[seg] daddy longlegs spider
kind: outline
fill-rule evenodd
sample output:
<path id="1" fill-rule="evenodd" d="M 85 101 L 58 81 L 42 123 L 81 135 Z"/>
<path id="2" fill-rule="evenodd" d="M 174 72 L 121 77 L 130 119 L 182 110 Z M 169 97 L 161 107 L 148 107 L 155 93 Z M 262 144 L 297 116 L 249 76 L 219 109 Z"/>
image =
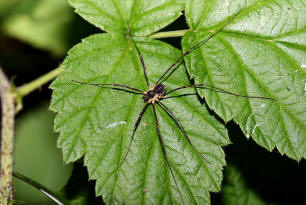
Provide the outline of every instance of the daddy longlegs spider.
<path id="1" fill-rule="evenodd" d="M 175 123 L 186 139 L 189 144 L 196 153 L 205 161 L 209 163 L 207 160 L 193 145 L 188 135 L 179 119 L 176 116 L 162 101 L 174 97 L 183 97 L 181 96 L 168 96 L 175 91 L 189 88 L 204 89 L 208 89 L 213 91 L 227 94 L 239 97 L 250 98 L 264 99 L 269 100 L 275 100 L 267 97 L 253 96 L 249 96 L 241 95 L 231 92 L 206 84 L 194 84 L 178 87 L 168 91 L 166 87 L 163 83 L 172 74 L 176 67 L 180 64 L 184 57 L 203 45 L 220 32 L 231 22 L 235 19 L 235 18 L 240 12 L 240 11 L 236 14 L 216 31 L 208 37 L 198 43 L 189 49 L 180 56 L 174 63 L 170 65 L 167 69 L 162 75 L 155 83 L 151 88 L 149 81 L 146 66 L 142 55 L 134 40 L 130 30 L 128 28 L 127 35 L 127 39 L 130 39 L 135 47 L 142 66 L 143 72 L 145 78 L 146 84 L 148 89 L 145 91 L 125 85 L 116 83 L 112 84 L 107 84 L 89 83 L 72 80 L 74 82 L 80 84 L 88 85 L 122 91 L 129 93 L 138 95 L 142 95 L 145 104 L 143 108 L 139 114 L 137 119 L 134 125 L 133 132 L 129 143 L 128 148 L 120 164 L 119 169 L 125 161 L 127 157 L 134 139 L 135 134 L 144 114 L 149 106 L 152 106 L 157 134 L 164 158 L 168 167 L 182 202 L 184 205 L 184 200 L 173 171 L 170 163 L 168 159 L 167 154 L 159 126 L 159 123 L 156 110 L 156 105 L 160 107 Z"/>

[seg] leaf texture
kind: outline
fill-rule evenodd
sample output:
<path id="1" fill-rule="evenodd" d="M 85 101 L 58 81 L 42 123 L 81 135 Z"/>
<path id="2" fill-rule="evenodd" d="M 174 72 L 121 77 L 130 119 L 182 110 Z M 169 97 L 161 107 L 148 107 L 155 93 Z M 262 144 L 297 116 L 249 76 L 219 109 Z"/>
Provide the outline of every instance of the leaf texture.
<path id="1" fill-rule="evenodd" d="M 58 146 L 62 148 L 66 162 L 72 162 L 85 155 L 84 161 L 88 169 L 90 179 L 96 179 L 96 193 L 102 195 L 104 200 L 108 204 L 118 203 L 133 204 L 210 204 L 209 191 L 220 191 L 222 176 L 222 168 L 225 164 L 224 153 L 221 146 L 227 145 L 229 141 L 225 127 L 210 115 L 206 107 L 193 95 L 177 98 L 170 98 L 162 101 L 176 116 L 181 122 L 195 148 L 190 145 L 185 137 L 173 120 L 155 103 L 162 138 L 171 167 L 178 185 L 176 186 L 162 151 L 162 147 L 157 134 L 152 106 L 147 109 L 136 133 L 130 150 L 124 163 L 120 168 L 120 164 L 127 150 L 132 134 L 135 121 L 145 104 L 141 96 L 119 91 L 78 84 L 71 80 L 94 83 L 116 83 L 125 84 L 143 90 L 147 90 L 142 68 L 136 50 L 131 41 L 126 39 L 124 34 L 97 34 L 85 39 L 71 50 L 63 65 L 66 69 L 52 84 L 53 93 L 51 109 L 58 113 L 55 120 L 55 130 L 59 132 Z M 181 54 L 178 50 L 162 42 L 145 38 L 137 38 L 135 41 L 144 57 L 148 72 L 149 79 L 151 86 L 159 78 L 169 65 L 173 63 Z M 189 83 L 184 67 L 180 66 L 173 75 L 163 83 L 169 90 Z M 196 94 L 193 89 L 190 94 Z M 186 94 L 182 92 L 176 94 Z M 195 149 L 202 154 L 197 153 Z"/>
<path id="2" fill-rule="evenodd" d="M 204 89 L 189 89 L 173 92 L 169 98 L 162 101 L 176 116 L 184 127 L 190 139 L 190 144 L 176 123 L 162 108 L 155 104 L 161 136 L 169 163 L 167 163 L 157 131 L 153 108 L 151 104 L 144 114 L 137 130 L 130 150 L 124 163 L 120 165 L 128 149 L 135 123 L 145 105 L 141 95 L 76 83 L 72 80 L 88 83 L 118 83 L 127 85 L 144 91 L 148 90 L 139 57 L 133 44 L 126 34 L 130 30 L 144 58 L 151 86 L 180 55 L 179 51 L 164 43 L 144 37 L 135 37 L 148 35 L 164 27 L 178 18 L 184 8 L 183 1 L 168 0 L 162 1 L 124 1 L 70 0 L 71 4 L 81 16 L 91 23 L 109 33 L 90 36 L 71 49 L 63 64 L 65 71 L 52 84 L 53 94 L 50 108 L 57 113 L 55 121 L 55 130 L 60 133 L 58 145 L 63 151 L 65 162 L 72 162 L 84 156 L 84 162 L 88 169 L 90 179 L 96 179 L 96 193 L 103 196 L 104 201 L 108 204 L 210 204 L 209 191 L 215 192 L 221 189 L 222 168 L 225 164 L 223 148 L 229 141 L 225 127 L 210 115 L 205 104 L 194 95 L 198 92 L 204 98 L 209 106 L 226 122 L 232 119 L 239 125 L 247 137 L 251 136 L 260 145 L 270 150 L 276 147 L 281 153 L 298 160 L 306 156 L 305 111 L 305 28 L 305 4 L 302 0 L 292 1 L 288 0 L 208 1 L 191 0 L 186 2 L 186 19 L 191 30 L 184 35 L 182 46 L 185 51 L 210 35 L 228 22 L 226 27 L 203 46 L 184 58 L 187 71 L 182 66 L 178 67 L 164 83 L 168 91 L 177 87 L 191 84 L 188 80 L 189 75 L 196 83 L 204 83 L 242 95 L 268 97 L 275 100 L 236 97 Z M 240 11 L 237 17 L 233 16 Z"/>
<path id="3" fill-rule="evenodd" d="M 93 0 L 69 0 L 70 4 L 75 8 L 77 13 L 81 15 L 85 19 L 96 26 L 107 32 L 124 32 L 129 28 L 135 35 L 140 36 L 148 35 L 159 30 L 172 22 L 182 14 L 184 0 L 164 0 L 160 1 L 150 0 L 143 1 L 135 0 L 111 0 L 107 1 Z"/>
<path id="4" fill-rule="evenodd" d="M 205 83 L 242 95 L 268 97 L 275 100 L 255 99 L 238 97 L 206 90 L 198 90 L 212 109 L 227 122 L 232 119 L 238 123 L 247 137 L 251 136 L 258 144 L 271 151 L 276 147 L 281 154 L 285 154 L 291 158 L 298 160 L 306 156 L 306 108 L 305 104 L 306 98 L 306 78 L 305 65 L 306 54 L 305 50 L 306 20 L 305 16 L 306 6 L 304 2 L 287 0 L 275 1 L 270 0 L 244 1 L 237 0 L 233 1 L 188 1 L 186 7 L 186 13 L 189 26 L 193 29 L 184 36 L 182 45 L 185 50 L 206 37 L 230 20 L 236 13 L 240 12 L 220 33 L 203 46 L 185 58 L 188 71 L 196 83 Z"/>

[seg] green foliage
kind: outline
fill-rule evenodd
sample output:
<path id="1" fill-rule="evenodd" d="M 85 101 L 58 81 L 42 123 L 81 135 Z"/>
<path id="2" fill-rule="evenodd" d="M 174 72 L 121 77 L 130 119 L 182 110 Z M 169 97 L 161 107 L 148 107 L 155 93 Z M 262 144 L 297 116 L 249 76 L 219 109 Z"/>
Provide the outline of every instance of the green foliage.
<path id="1" fill-rule="evenodd" d="M 223 185 L 222 190 L 222 204 L 227 205 L 267 205 L 272 203 L 266 203 L 259 195 L 259 194 L 255 191 L 245 182 L 246 180 L 243 176 L 241 172 L 234 166 L 230 166 L 225 169 L 225 179 L 226 183 Z"/>
<path id="2" fill-rule="evenodd" d="M 63 55 L 69 48 L 70 44 L 67 38 L 67 34 L 69 32 L 69 26 L 73 19 L 73 12 L 66 0 L 52 0 L 54 1 L 46 0 L 24 0 L 22 1 L 16 1 L 12 3 L 11 2 L 0 4 L 0 17 L 3 21 L 0 25 L 2 30 L 7 34 L 30 44 L 38 48 L 46 49 L 57 55 Z"/>
<path id="3" fill-rule="evenodd" d="M 33 110 L 24 114 L 18 119 L 16 129 L 16 139 L 14 155 L 15 162 L 14 165 L 14 170 L 20 172 L 52 190 L 59 192 L 62 187 L 66 184 L 71 174 L 72 169 L 72 165 L 63 165 L 60 152 L 56 147 L 56 135 L 53 130 L 52 123 L 54 116 L 50 111 L 47 111 L 47 105 L 44 103 Z M 14 189 L 17 191 L 14 193 L 16 201 L 26 201 L 27 203 L 38 204 L 52 204 L 54 203 L 43 194 L 41 192 L 22 181 L 15 179 L 14 182 Z"/>
<path id="4" fill-rule="evenodd" d="M 83 0 L 69 0 L 72 6 L 76 8 L 76 12 L 89 22 L 107 32 L 125 32 L 128 26 L 135 35 L 141 36 L 150 34 L 168 25 L 182 14 L 184 0 L 168 0 L 158 1 L 154 0 L 138 1 L 134 0 L 116 1 L 118 0 L 110 1 L 103 1 L 95 0 L 91 1 Z"/>
<path id="5" fill-rule="evenodd" d="M 109 33 L 90 36 L 70 50 L 63 64 L 66 70 L 52 83 L 53 95 L 50 109 L 56 112 L 55 129 L 59 133 L 58 146 L 62 148 L 65 162 L 72 162 L 84 156 L 84 162 L 88 169 L 90 179 L 96 179 L 96 193 L 103 196 L 104 201 L 108 204 L 118 203 L 133 204 L 155 204 L 166 203 L 183 204 L 162 153 L 154 122 L 152 107 L 148 108 L 137 131 L 130 151 L 123 165 L 119 166 L 127 150 L 135 122 L 144 105 L 141 96 L 118 91 L 77 84 L 71 81 L 76 80 L 89 83 L 120 83 L 143 90 L 147 90 L 141 65 L 135 47 L 125 33 L 130 29 L 147 65 L 149 79 L 151 86 L 180 55 L 178 50 L 162 42 L 145 37 L 135 37 L 149 35 L 174 21 L 181 13 L 184 6 L 176 1 L 166 0 L 158 3 L 151 1 L 98 1 L 70 0 L 71 4 L 82 17 Z M 183 38 L 183 49 L 187 49 L 216 30 L 241 9 L 240 14 L 219 34 L 202 47 L 185 58 L 189 75 L 198 83 L 207 83 L 242 95 L 270 97 L 276 100 L 249 99 L 212 92 L 199 90 L 199 94 L 205 97 L 208 105 L 225 121 L 233 119 L 237 122 L 248 137 L 252 136 L 257 143 L 271 151 L 275 146 L 281 152 L 296 160 L 306 156 L 305 135 L 305 73 L 302 60 L 305 56 L 305 13 L 302 1 L 236 1 L 186 1 L 186 17 L 190 30 Z M 200 102 L 195 95 L 178 98 L 164 100 L 165 104 L 175 113 L 185 128 L 193 144 L 208 161 L 203 160 L 192 148 L 173 120 L 158 107 L 158 116 L 162 137 L 165 144 L 167 154 L 185 204 L 210 204 L 209 191 L 219 191 L 222 178 L 222 168 L 225 164 L 224 154 L 221 147 L 229 143 L 226 128 L 210 115 L 205 105 Z M 184 66 L 180 66 L 164 83 L 168 90 L 190 83 Z M 178 91 L 173 94 L 196 93 L 192 88 L 187 91 Z"/>
<path id="6" fill-rule="evenodd" d="M 53 94 L 51 109 L 58 112 L 55 122 L 55 130 L 61 133 L 57 144 L 63 149 L 65 162 L 74 161 L 85 154 L 85 163 L 88 168 L 90 179 L 97 179 L 96 192 L 102 195 L 105 201 L 110 203 L 116 201 L 123 203 L 160 203 L 164 201 L 180 204 L 178 192 L 162 154 L 154 122 L 152 108 L 148 109 L 136 133 L 133 144 L 124 164 L 119 168 L 120 163 L 127 149 L 132 133 L 134 124 L 144 104 L 141 96 L 112 90 L 86 86 L 71 82 L 76 79 L 84 82 L 97 83 L 111 83 L 118 82 L 145 90 L 146 86 L 141 67 L 135 48 L 130 49 L 131 42 L 127 42 L 125 36 L 118 34 L 98 34 L 88 38 L 71 50 L 63 65 L 67 70 L 52 83 Z M 185 127 L 194 145 L 207 159 L 209 163 L 203 160 L 191 147 L 175 123 L 162 110 L 158 108 L 158 117 L 160 121 L 160 127 L 170 163 L 173 168 L 185 202 L 189 204 L 209 202 L 209 196 L 208 191 L 219 191 L 222 178 L 222 167 L 225 163 L 224 154 L 221 147 L 229 142 L 225 128 L 209 114 L 205 106 L 200 103 L 193 95 L 185 98 L 170 99 L 164 102 L 177 116 Z M 162 73 L 166 67 L 179 57 L 180 52 L 167 44 L 147 38 L 136 38 L 136 43 L 139 47 L 147 64 L 148 74 L 152 85 Z M 188 79 L 182 66 L 164 83 L 169 89 L 188 84 Z"/>
<path id="7" fill-rule="evenodd" d="M 306 95 L 306 74 L 305 69 L 306 27 L 305 4 L 301 1 L 292 1 L 282 0 L 280 1 L 255 1 L 248 5 L 246 1 L 231 1 L 231 10 L 227 10 L 227 3 L 223 1 L 216 1 L 207 5 L 203 2 L 199 4 L 189 0 L 186 7 L 187 23 L 193 29 L 185 35 L 182 44 L 185 50 L 208 35 L 207 30 L 214 30 L 225 22 L 228 18 L 242 9 L 241 13 L 217 36 L 185 58 L 188 71 L 196 83 L 205 83 L 243 95 L 270 97 L 276 101 L 240 98 L 207 90 L 199 90 L 200 95 L 204 97 L 209 106 L 226 122 L 232 119 L 239 125 L 247 137 L 251 136 L 260 145 L 271 151 L 276 147 L 281 154 L 285 154 L 291 158 L 298 160 L 306 156 L 306 111 L 305 107 Z"/>

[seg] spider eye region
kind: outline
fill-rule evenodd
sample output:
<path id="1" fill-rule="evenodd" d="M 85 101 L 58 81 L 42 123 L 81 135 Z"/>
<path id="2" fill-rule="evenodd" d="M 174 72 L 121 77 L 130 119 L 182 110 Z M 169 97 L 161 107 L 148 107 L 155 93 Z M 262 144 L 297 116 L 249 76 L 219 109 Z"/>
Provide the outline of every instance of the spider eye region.
<path id="1" fill-rule="evenodd" d="M 153 104 L 163 98 L 166 93 L 166 86 L 165 86 L 161 84 L 157 84 L 158 85 L 154 86 L 154 88 L 149 90 L 144 93 L 143 99 L 145 103 L 151 103 Z"/>

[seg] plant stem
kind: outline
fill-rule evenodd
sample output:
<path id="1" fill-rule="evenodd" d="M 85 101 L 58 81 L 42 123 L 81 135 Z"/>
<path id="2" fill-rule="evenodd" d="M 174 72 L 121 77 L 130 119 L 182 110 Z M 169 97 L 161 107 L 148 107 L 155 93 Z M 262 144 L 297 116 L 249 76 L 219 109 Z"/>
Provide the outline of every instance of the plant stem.
<path id="1" fill-rule="evenodd" d="M 187 29 L 185 30 L 169 31 L 165 32 L 161 32 L 155 33 L 149 36 L 152 38 L 163 38 L 176 37 L 180 37 L 184 35 L 187 31 L 190 31 Z"/>
<path id="2" fill-rule="evenodd" d="M 61 68 L 63 67 L 59 67 L 36 79 L 31 82 L 24 85 L 18 88 L 17 87 L 17 92 L 19 96 L 23 97 L 23 96 L 27 95 L 36 89 L 40 87 L 54 78 L 65 69 Z"/>
<path id="3" fill-rule="evenodd" d="M 14 118 L 15 112 L 14 97 L 11 92 L 11 88 L 10 83 L 0 66 L 0 89 L 2 109 L 2 119 L 1 142 L 1 156 L 0 154 L 1 159 L 0 180 L 0 201 L 1 205 L 11 204 L 13 199 L 12 184 L 13 161 L 13 157 L 14 127 Z"/>
<path id="4" fill-rule="evenodd" d="M 15 171 L 13 172 L 13 176 L 17 178 L 34 187 L 40 191 L 52 200 L 57 204 L 60 205 L 64 205 L 64 203 L 60 200 L 58 196 L 50 190 L 37 182 Z"/>

